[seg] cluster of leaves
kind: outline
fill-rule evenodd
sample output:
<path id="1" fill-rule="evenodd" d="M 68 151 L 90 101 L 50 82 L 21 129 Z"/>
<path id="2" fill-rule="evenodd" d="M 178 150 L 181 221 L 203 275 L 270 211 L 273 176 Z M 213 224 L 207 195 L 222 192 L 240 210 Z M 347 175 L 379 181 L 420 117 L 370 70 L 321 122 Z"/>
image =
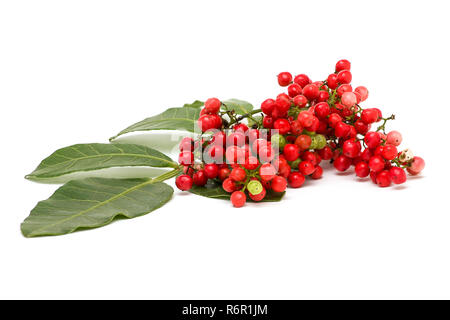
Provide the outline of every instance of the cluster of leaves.
<path id="1" fill-rule="evenodd" d="M 138 144 L 116 143 L 116 138 L 125 134 L 140 131 L 163 130 L 178 130 L 196 133 L 196 124 L 203 102 L 196 101 L 179 108 L 170 108 L 158 115 L 145 119 L 126 128 L 110 139 L 110 143 L 97 143 L 72 145 L 58 150 L 42 161 L 36 169 L 25 178 L 40 182 L 51 182 L 52 179 L 78 172 L 88 173 L 96 170 L 117 167 L 148 167 L 173 169 L 155 178 L 142 178 L 126 179 L 89 177 L 70 181 L 63 185 L 48 199 L 38 203 L 21 225 L 22 235 L 29 237 L 67 234 L 76 230 L 94 228 L 106 225 L 118 217 L 132 218 L 146 214 L 160 207 L 170 200 L 174 189 L 162 181 L 177 176 L 181 171 L 179 165 L 160 151 Z M 238 114 L 246 114 L 254 108 L 250 103 L 235 99 L 223 101 L 224 112 L 232 112 Z M 206 188 L 193 188 L 192 193 L 207 197 L 228 200 L 230 195 L 217 186 L 213 185 Z M 279 201 L 276 196 L 268 201 Z"/>

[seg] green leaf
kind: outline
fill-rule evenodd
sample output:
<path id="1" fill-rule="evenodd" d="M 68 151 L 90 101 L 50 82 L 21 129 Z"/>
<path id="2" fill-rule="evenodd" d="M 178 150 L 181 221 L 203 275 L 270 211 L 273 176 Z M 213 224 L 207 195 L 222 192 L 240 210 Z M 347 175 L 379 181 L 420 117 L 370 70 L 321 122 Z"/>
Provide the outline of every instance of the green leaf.
<path id="1" fill-rule="evenodd" d="M 247 113 L 253 110 L 253 105 L 248 102 L 242 100 L 234 99 L 230 99 L 228 100 L 222 101 L 222 109 L 226 111 L 230 111 L 233 110 L 238 114 L 242 115 Z"/>
<path id="2" fill-rule="evenodd" d="M 173 162 L 169 157 L 158 151 L 151 148 L 140 145 L 132 144 L 101 144 L 95 143 L 93 144 L 79 144 L 63 148 L 58 150 L 42 161 L 38 167 L 30 174 L 25 177 L 28 179 L 40 179 L 56 177 L 75 172 L 84 171 L 90 171 L 100 169 L 113 167 L 136 166 L 163 167 L 170 167 L 174 168 L 178 167 L 177 163 Z"/>
<path id="3" fill-rule="evenodd" d="M 48 199 L 38 203 L 21 225 L 21 230 L 24 236 L 28 237 L 58 235 L 67 234 L 79 229 L 100 227 L 109 224 L 117 217 L 134 218 L 148 213 L 162 206 L 172 198 L 173 190 L 170 186 L 157 180 L 139 179 L 120 179 L 88 178 L 87 179 L 71 181 L 61 187 Z"/>
<path id="4" fill-rule="evenodd" d="M 200 107 L 192 107 L 190 105 L 180 108 L 171 108 L 158 115 L 151 117 L 145 119 L 128 127 L 120 132 L 115 136 L 110 138 L 111 141 L 124 134 L 138 131 L 161 130 L 179 130 L 191 132 L 195 132 L 197 119 L 199 118 L 200 111 Z M 194 101 L 193 105 L 199 106 Z"/>
<path id="5" fill-rule="evenodd" d="M 230 199 L 231 194 L 226 192 L 219 184 L 216 183 L 212 184 L 208 184 L 204 187 L 201 187 L 194 185 L 190 190 L 191 193 L 205 197 L 217 199 L 228 200 Z M 266 197 L 260 202 L 277 202 L 281 200 L 285 193 L 286 192 L 280 193 L 276 193 L 272 191 L 268 191 Z M 253 202 L 248 196 L 248 201 Z"/>
<path id="6" fill-rule="evenodd" d="M 193 103 L 189 104 L 184 104 L 183 107 L 186 107 L 199 108 L 203 107 L 204 103 L 204 102 L 197 100 L 196 99 Z"/>

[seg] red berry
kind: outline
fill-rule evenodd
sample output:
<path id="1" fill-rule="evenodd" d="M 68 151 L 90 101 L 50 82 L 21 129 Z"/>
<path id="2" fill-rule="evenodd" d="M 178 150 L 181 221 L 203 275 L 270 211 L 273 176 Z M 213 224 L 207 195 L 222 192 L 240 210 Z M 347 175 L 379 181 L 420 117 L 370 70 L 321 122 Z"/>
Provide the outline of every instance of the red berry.
<path id="1" fill-rule="evenodd" d="M 292 75 L 288 72 L 281 72 L 278 76 L 278 81 L 279 85 L 284 87 L 289 85 L 292 81 Z"/>
<path id="2" fill-rule="evenodd" d="M 326 119 L 330 113 L 330 107 L 327 102 L 321 102 L 316 105 L 315 105 L 314 109 L 316 116 L 320 119 Z"/>
<path id="3" fill-rule="evenodd" d="M 354 158 L 358 156 L 360 152 L 361 148 L 361 146 L 359 142 L 351 139 L 347 140 L 346 140 L 343 145 L 343 154 L 348 157 L 350 158 Z"/>
<path id="4" fill-rule="evenodd" d="M 179 154 L 178 162 L 182 165 L 188 165 L 192 164 L 194 160 L 194 156 L 192 152 L 186 151 L 184 151 Z"/>
<path id="5" fill-rule="evenodd" d="M 288 93 L 291 98 L 292 98 L 298 95 L 302 94 L 302 87 L 299 85 L 295 83 L 291 84 L 290 84 L 288 88 Z"/>
<path id="6" fill-rule="evenodd" d="M 337 75 L 337 79 L 338 83 L 343 84 L 348 84 L 350 83 L 352 79 L 352 75 L 350 71 L 348 70 L 341 70 Z"/>
<path id="7" fill-rule="evenodd" d="M 347 124 L 343 122 L 338 122 L 335 126 L 335 136 L 341 138 L 343 138 L 347 136 L 350 131 L 350 126 Z"/>
<path id="8" fill-rule="evenodd" d="M 323 168 L 320 166 L 316 166 L 315 171 L 312 173 L 311 178 L 314 179 L 320 179 L 322 177 L 323 173 Z"/>
<path id="9" fill-rule="evenodd" d="M 218 174 L 218 178 L 222 181 L 223 181 L 228 178 L 231 172 L 232 171 L 228 168 L 220 168 Z"/>
<path id="10" fill-rule="evenodd" d="M 310 148 L 312 141 L 311 137 L 307 135 L 301 135 L 297 137 L 294 143 L 301 149 L 299 150 L 307 150 Z"/>
<path id="11" fill-rule="evenodd" d="M 207 177 L 207 178 L 211 179 L 215 179 L 218 175 L 219 171 L 219 167 L 215 164 L 213 163 L 209 163 L 211 164 L 206 164 L 204 168 L 205 173 Z"/>
<path id="12" fill-rule="evenodd" d="M 357 133 L 364 135 L 368 132 L 369 128 L 369 125 L 360 120 L 357 120 L 354 124 L 355 130 L 356 128 Z"/>
<path id="13" fill-rule="evenodd" d="M 285 119 L 277 119 L 274 123 L 273 128 L 278 130 L 279 132 L 279 134 L 284 135 L 288 133 L 290 131 L 291 127 L 289 121 Z"/>
<path id="14" fill-rule="evenodd" d="M 262 112 L 267 115 L 271 116 L 273 110 L 275 106 L 275 100 L 271 99 L 266 99 L 266 100 L 262 102 L 261 107 Z"/>
<path id="15" fill-rule="evenodd" d="M 259 170 L 259 174 L 261 178 L 261 180 L 266 182 L 272 180 L 274 177 L 276 173 L 276 170 L 270 163 L 266 163 L 262 165 Z"/>
<path id="16" fill-rule="evenodd" d="M 194 172 L 193 179 L 193 183 L 198 186 L 204 186 L 207 182 L 208 178 L 205 171 L 204 170 L 200 170 L 195 173 Z"/>
<path id="17" fill-rule="evenodd" d="M 193 184 L 193 178 L 188 175 L 184 174 L 177 177 L 175 183 L 178 189 L 183 190 L 181 191 L 186 191 L 191 189 Z"/>
<path id="18" fill-rule="evenodd" d="M 381 154 L 384 159 L 388 160 L 392 160 L 396 158 L 398 154 L 397 148 L 393 145 L 389 144 L 386 144 L 383 148 L 382 152 Z"/>
<path id="19" fill-rule="evenodd" d="M 263 119 L 263 127 L 267 129 L 271 129 L 273 126 L 273 122 L 274 122 L 272 117 L 270 116 L 265 116 Z"/>
<path id="20" fill-rule="evenodd" d="M 338 72 L 342 71 L 343 70 L 350 70 L 351 68 L 351 64 L 348 60 L 344 59 L 340 60 L 336 63 L 335 71 Z"/>
<path id="21" fill-rule="evenodd" d="M 287 161 L 294 161 L 299 158 L 300 147 L 295 144 L 287 144 L 284 146 L 283 153 Z"/>
<path id="22" fill-rule="evenodd" d="M 247 132 L 249 128 L 248 127 L 247 125 L 243 123 L 239 123 L 239 124 L 234 125 L 233 128 L 234 131 L 239 131 L 243 133 Z"/>
<path id="23" fill-rule="evenodd" d="M 229 177 L 234 181 L 238 182 L 241 181 L 245 180 L 246 176 L 246 174 L 245 170 L 239 167 L 237 167 L 233 169 L 232 170 Z"/>
<path id="24" fill-rule="evenodd" d="M 341 103 L 345 106 L 349 108 L 353 106 L 357 103 L 357 99 L 356 95 L 352 92 L 344 92 L 341 98 Z M 351 115 L 351 110 L 349 109 L 347 109 L 350 113 L 349 115 Z"/>
<path id="25" fill-rule="evenodd" d="M 226 192 L 231 193 L 237 190 L 238 188 L 238 187 L 235 182 L 230 178 L 226 178 L 222 183 L 222 187 Z"/>
<path id="26" fill-rule="evenodd" d="M 288 183 L 291 188 L 298 188 L 302 186 L 305 181 L 305 178 L 301 173 L 297 172 L 293 172 L 289 174 L 288 179 Z"/>
<path id="27" fill-rule="evenodd" d="M 187 151 L 192 152 L 194 149 L 194 141 L 193 139 L 189 137 L 186 137 L 182 139 L 179 145 L 179 146 L 180 151 Z"/>
<path id="28" fill-rule="evenodd" d="M 303 89 L 302 93 L 307 99 L 311 101 L 317 99 L 319 96 L 319 89 L 316 85 L 312 84 L 307 84 Z"/>
<path id="29" fill-rule="evenodd" d="M 359 161 L 355 166 L 355 172 L 357 176 L 363 178 L 368 176 L 370 172 L 370 170 L 369 166 L 366 162 L 362 161 Z"/>
<path id="30" fill-rule="evenodd" d="M 376 109 L 372 108 L 370 109 L 366 109 L 362 111 L 361 116 L 361 121 L 362 121 L 367 124 L 370 124 L 378 121 L 378 112 Z"/>
<path id="31" fill-rule="evenodd" d="M 318 153 L 323 160 L 330 160 L 332 158 L 333 154 L 333 152 L 329 146 L 325 146 L 325 147 L 319 150 L 318 149 Z"/>
<path id="32" fill-rule="evenodd" d="M 313 164 L 309 161 L 303 161 L 299 164 L 298 168 L 301 173 L 306 176 L 311 174 L 314 172 L 315 168 Z"/>
<path id="33" fill-rule="evenodd" d="M 264 163 L 272 161 L 275 155 L 275 152 L 269 143 L 260 147 L 258 153 L 259 159 L 260 159 L 262 163 Z"/>
<path id="34" fill-rule="evenodd" d="M 400 132 L 396 131 L 392 131 L 387 134 L 386 141 L 389 144 L 391 144 L 395 146 L 399 146 L 401 144 L 402 140 L 402 136 Z"/>
<path id="35" fill-rule="evenodd" d="M 299 85 L 303 88 L 308 84 L 312 82 L 311 81 L 308 76 L 304 74 L 299 74 L 301 75 L 297 75 L 294 79 L 294 83 L 298 84 Z"/>
<path id="36" fill-rule="evenodd" d="M 385 163 L 385 162 L 382 157 L 378 155 L 375 155 L 371 157 L 369 161 L 369 166 L 372 171 L 377 172 L 378 172 L 384 169 Z"/>
<path id="37" fill-rule="evenodd" d="M 255 195 L 254 195 L 249 192 L 249 194 L 248 194 L 251 199 L 252 200 L 256 202 L 263 200 L 266 195 L 266 189 L 263 187 L 262 191 L 259 194 Z"/>
<path id="38" fill-rule="evenodd" d="M 227 148 L 226 153 L 226 158 L 228 163 L 233 164 L 240 164 L 244 163 L 245 157 L 245 151 L 242 149 L 236 146 L 231 146 Z"/>
<path id="39" fill-rule="evenodd" d="M 353 90 L 352 91 L 352 86 L 348 84 L 344 84 L 340 85 L 337 89 L 337 93 L 339 97 L 343 97 L 341 96 L 346 92 L 352 92 Z"/>
<path id="40" fill-rule="evenodd" d="M 333 164 L 334 166 L 337 170 L 342 172 L 347 170 L 351 165 L 352 162 L 350 158 L 349 158 L 344 155 L 340 155 L 334 160 Z"/>
<path id="41" fill-rule="evenodd" d="M 231 196 L 230 199 L 233 205 L 233 206 L 238 208 L 244 206 L 246 202 L 246 196 L 244 192 L 240 191 L 234 191 Z"/>
<path id="42" fill-rule="evenodd" d="M 381 137 L 379 133 L 377 132 L 369 132 L 365 135 L 364 140 L 364 141 L 368 148 L 374 149 L 375 148 L 380 145 L 381 141 Z"/>
<path id="43" fill-rule="evenodd" d="M 222 122 L 221 118 L 217 115 L 211 115 L 207 114 L 202 116 L 198 119 L 197 123 L 202 132 L 208 131 L 208 130 L 212 129 L 219 128 Z"/>
<path id="44" fill-rule="evenodd" d="M 303 127 L 308 127 L 312 125 L 314 120 L 313 119 L 314 116 L 311 113 L 307 111 L 303 111 L 301 112 L 300 112 L 297 119 Z"/>
<path id="45" fill-rule="evenodd" d="M 407 179 L 405 171 L 401 168 L 397 167 L 391 167 L 389 170 L 390 177 L 393 183 L 396 184 L 401 184 L 405 182 L 406 182 Z"/>
<path id="46" fill-rule="evenodd" d="M 328 120 L 328 124 L 329 122 L 330 127 L 335 128 L 337 124 L 337 123 L 342 122 L 342 117 L 336 113 L 332 113 L 329 117 Z"/>
<path id="47" fill-rule="evenodd" d="M 260 164 L 257 158 L 253 156 L 249 156 L 245 161 L 244 167 L 248 170 L 253 170 L 257 169 L 257 168 Z"/>
<path id="48" fill-rule="evenodd" d="M 333 90 L 337 88 L 338 87 L 337 74 L 330 74 L 327 79 L 327 84 L 329 88 Z"/>
<path id="49" fill-rule="evenodd" d="M 240 147 L 244 145 L 246 140 L 246 138 L 245 134 L 241 131 L 237 131 L 232 133 L 227 137 L 227 147 L 232 146 L 238 146 Z"/>
<path id="50" fill-rule="evenodd" d="M 377 174 L 376 180 L 377 184 L 381 187 L 387 187 L 391 185 L 391 179 L 390 174 L 388 170 L 383 170 Z"/>
<path id="51" fill-rule="evenodd" d="M 273 191 L 278 192 L 284 192 L 287 186 L 287 182 L 285 178 L 280 176 L 275 176 L 272 180 L 271 184 L 272 188 Z"/>
<path id="52" fill-rule="evenodd" d="M 204 105 L 205 111 L 206 109 L 208 113 L 215 114 L 220 110 L 221 104 L 220 100 L 216 98 L 210 98 L 208 99 L 207 99 Z"/>
<path id="53" fill-rule="evenodd" d="M 298 95 L 294 97 L 293 100 L 294 105 L 299 106 L 297 107 L 303 108 L 307 105 L 308 101 L 308 99 L 303 95 Z"/>

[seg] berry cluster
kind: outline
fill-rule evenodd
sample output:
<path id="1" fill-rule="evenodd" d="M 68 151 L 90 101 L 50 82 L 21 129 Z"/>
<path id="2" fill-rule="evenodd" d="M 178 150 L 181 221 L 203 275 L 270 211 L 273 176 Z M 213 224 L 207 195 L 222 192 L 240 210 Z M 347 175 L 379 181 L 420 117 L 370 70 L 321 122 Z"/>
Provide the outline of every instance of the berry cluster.
<path id="1" fill-rule="evenodd" d="M 205 186 L 210 178 L 221 182 L 223 189 L 231 194 L 231 200 L 234 206 L 239 207 L 244 205 L 248 196 L 254 201 L 262 201 L 268 192 L 284 192 L 287 186 L 297 188 L 303 185 L 305 178 L 320 179 L 324 171 L 320 165 L 322 160 L 329 160 L 338 171 L 347 171 L 352 165 L 357 176 L 361 178 L 370 176 L 371 180 L 381 187 L 404 183 L 407 178 L 405 170 L 413 176 L 423 171 L 426 162 L 421 158 L 413 155 L 409 149 L 399 151 L 398 147 L 402 141 L 402 135 L 396 131 L 385 132 L 386 121 L 395 119 L 394 115 L 385 118 L 379 108 L 362 108 L 359 104 L 368 98 L 368 89 L 362 86 L 353 89 L 351 83 L 352 77 L 350 61 L 341 60 L 336 63 L 335 72 L 329 75 L 325 81 L 312 82 L 306 74 L 300 74 L 294 77 L 288 72 L 283 72 L 278 75 L 278 84 L 282 87 L 287 87 L 287 93 L 281 93 L 274 99 L 266 99 L 261 105 L 261 109 L 240 116 L 231 111 L 222 111 L 223 102 L 215 98 L 207 99 L 198 120 L 198 126 L 202 133 L 198 139 L 184 138 L 180 144 L 179 163 L 185 167 L 184 174 L 175 179 L 177 187 L 182 190 L 188 190 L 194 185 Z M 257 120 L 253 115 L 260 112 L 263 116 Z"/>

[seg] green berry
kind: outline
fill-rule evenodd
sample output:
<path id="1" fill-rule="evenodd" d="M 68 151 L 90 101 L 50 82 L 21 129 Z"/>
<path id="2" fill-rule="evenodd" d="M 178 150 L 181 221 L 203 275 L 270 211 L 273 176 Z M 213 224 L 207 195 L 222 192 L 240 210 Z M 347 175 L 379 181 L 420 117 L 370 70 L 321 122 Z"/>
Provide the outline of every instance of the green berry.
<path id="1" fill-rule="evenodd" d="M 263 191 L 263 187 L 260 181 L 255 180 L 251 180 L 247 185 L 247 190 L 253 195 L 257 195 L 261 193 Z"/>
<path id="2" fill-rule="evenodd" d="M 276 134 L 271 137 L 271 143 L 275 151 L 276 150 L 278 149 L 279 151 L 283 150 L 283 149 L 286 144 L 286 140 L 284 136 L 279 134 Z"/>

